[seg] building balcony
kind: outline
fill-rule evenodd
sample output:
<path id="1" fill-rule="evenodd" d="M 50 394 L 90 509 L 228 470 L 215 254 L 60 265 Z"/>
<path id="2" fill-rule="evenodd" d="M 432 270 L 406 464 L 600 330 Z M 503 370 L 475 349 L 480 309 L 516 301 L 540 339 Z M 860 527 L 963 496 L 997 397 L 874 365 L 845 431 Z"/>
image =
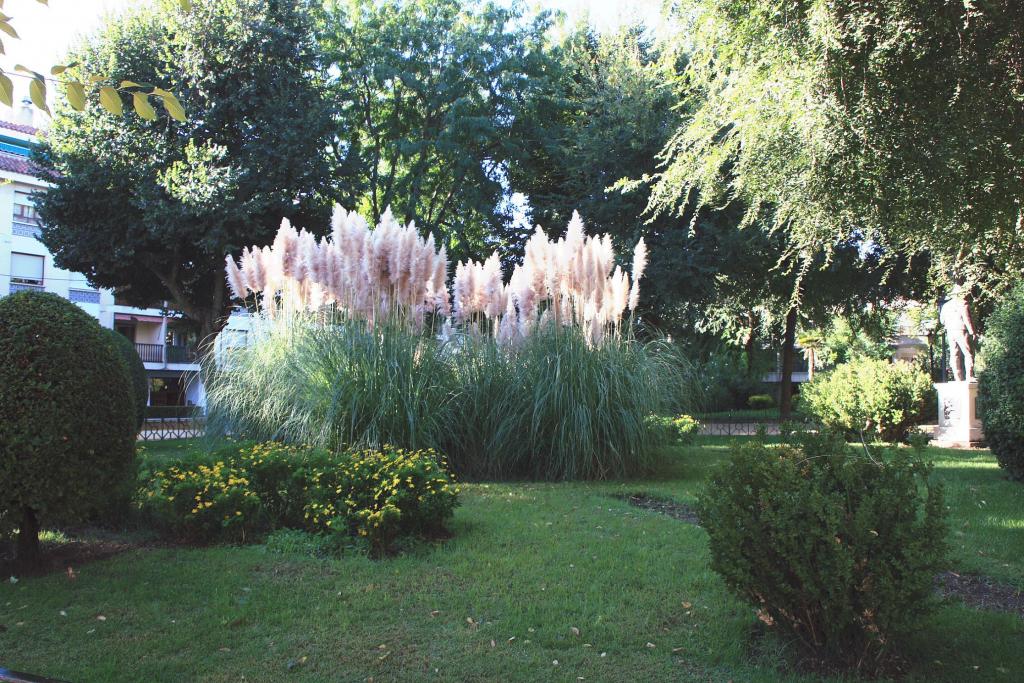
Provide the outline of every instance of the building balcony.
<path id="1" fill-rule="evenodd" d="M 188 346 L 141 343 L 136 342 L 135 347 L 140 359 L 145 363 L 168 365 L 193 365 L 198 364 L 198 352 L 194 346 Z"/>
<path id="2" fill-rule="evenodd" d="M 39 239 L 41 235 L 41 228 L 38 223 L 27 221 L 16 216 L 12 224 L 12 234 L 15 236 L 30 237 L 28 238 Z"/>
<path id="3" fill-rule="evenodd" d="M 9 286 L 9 293 L 12 294 L 23 291 L 27 291 L 42 292 L 46 290 L 43 284 L 32 284 L 11 282 Z"/>

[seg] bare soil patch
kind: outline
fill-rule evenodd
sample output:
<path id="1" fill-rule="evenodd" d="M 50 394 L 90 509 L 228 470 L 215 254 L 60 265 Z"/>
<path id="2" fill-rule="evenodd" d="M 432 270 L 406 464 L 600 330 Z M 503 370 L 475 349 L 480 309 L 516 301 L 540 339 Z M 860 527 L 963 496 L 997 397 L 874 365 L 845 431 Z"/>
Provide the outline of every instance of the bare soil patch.
<path id="1" fill-rule="evenodd" d="M 968 606 L 979 609 L 1000 611 L 1014 613 L 1024 619 L 1024 592 L 1012 586 L 1000 583 L 988 577 L 974 574 L 961 574 L 949 571 L 936 575 L 935 582 L 937 592 L 945 598 L 957 598 Z"/>

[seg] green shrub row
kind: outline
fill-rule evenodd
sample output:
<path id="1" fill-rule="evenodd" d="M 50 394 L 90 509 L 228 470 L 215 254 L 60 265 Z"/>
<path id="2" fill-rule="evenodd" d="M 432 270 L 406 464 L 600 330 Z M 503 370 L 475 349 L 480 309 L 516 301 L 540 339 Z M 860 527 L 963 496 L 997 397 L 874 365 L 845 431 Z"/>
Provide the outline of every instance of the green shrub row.
<path id="1" fill-rule="evenodd" d="M 437 453 L 390 448 L 334 453 L 323 449 L 295 447 L 276 443 L 231 446 L 200 457 L 170 463 L 145 474 L 136 500 L 144 520 L 167 536 L 186 542 L 245 541 L 275 529 L 286 528 L 365 539 L 374 555 L 384 553 L 400 535 L 433 535 L 442 533 L 457 504 L 458 491 Z"/>
<path id="2" fill-rule="evenodd" d="M 761 611 L 762 619 L 788 632 L 817 661 L 844 668 L 859 668 L 878 672 L 885 668 L 899 638 L 908 634 L 934 605 L 933 576 L 944 563 L 946 526 L 942 491 L 917 453 L 905 448 L 870 453 L 847 445 L 840 434 L 798 434 L 776 447 L 757 441 L 735 446 L 730 459 L 714 475 L 699 500 L 699 518 L 709 537 L 712 565 L 732 591 Z"/>

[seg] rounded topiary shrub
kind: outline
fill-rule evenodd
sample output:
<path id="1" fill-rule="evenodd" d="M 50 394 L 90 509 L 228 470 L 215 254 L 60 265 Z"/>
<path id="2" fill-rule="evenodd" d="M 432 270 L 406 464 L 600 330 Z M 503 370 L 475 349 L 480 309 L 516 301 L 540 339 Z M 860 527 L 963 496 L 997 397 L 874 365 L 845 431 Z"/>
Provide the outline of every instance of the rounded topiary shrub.
<path id="1" fill-rule="evenodd" d="M 879 673 L 898 652 L 900 636 L 911 632 L 933 605 L 933 575 L 945 561 L 945 526 L 942 490 L 929 476 L 929 469 L 911 449 L 869 453 L 846 445 L 841 435 L 825 433 L 821 435 L 800 434 L 781 446 L 768 446 L 759 441 L 736 445 L 729 461 L 715 473 L 699 500 L 700 522 L 708 533 L 712 567 L 733 592 L 760 610 L 761 618 L 804 646 L 801 654 L 829 668 L 865 668 Z"/>
<path id="2" fill-rule="evenodd" d="M 983 357 L 984 370 L 979 375 L 979 411 L 986 441 L 1001 466 L 1013 479 L 1024 480 L 1024 356 L 1019 348 L 1024 335 L 1024 287 L 1019 287 L 987 318 Z"/>
<path id="3" fill-rule="evenodd" d="M 103 509 L 112 491 L 118 490 L 132 473 L 135 441 L 135 412 L 127 369 L 114 344 L 95 319 L 65 299 L 52 294 L 22 292 L 0 299 L 0 504 L 0 515 L 8 529 L 17 529 L 16 562 L 22 570 L 31 568 L 38 560 L 38 532 L 41 524 L 73 521 Z"/>
<path id="4" fill-rule="evenodd" d="M 827 427 L 843 431 L 849 437 L 859 437 L 861 433 L 888 441 L 904 441 L 912 427 L 919 421 L 929 401 L 934 402 L 934 390 L 927 374 L 912 364 L 860 357 L 819 375 L 801 388 L 801 409 Z"/>
<path id="5" fill-rule="evenodd" d="M 144 364 L 136 351 L 134 343 L 124 335 L 114 329 L 104 329 L 105 333 L 109 335 L 119 353 L 125 362 L 131 381 L 136 420 L 136 432 L 140 429 L 145 419 L 149 393 L 149 383 Z"/>

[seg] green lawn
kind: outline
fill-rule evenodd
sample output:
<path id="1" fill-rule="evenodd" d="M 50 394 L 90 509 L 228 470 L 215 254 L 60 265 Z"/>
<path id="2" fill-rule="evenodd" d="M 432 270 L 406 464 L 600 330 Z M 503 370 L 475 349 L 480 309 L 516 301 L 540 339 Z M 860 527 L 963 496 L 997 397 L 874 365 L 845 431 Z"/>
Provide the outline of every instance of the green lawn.
<path id="1" fill-rule="evenodd" d="M 261 547 L 145 548 L 76 568 L 75 581 L 62 574 L 0 585 L 0 666 L 77 681 L 404 681 L 427 680 L 458 681 L 751 681 L 818 680 L 786 673 L 783 646 L 776 637 L 761 637 L 752 609 L 731 598 L 709 566 L 705 534 L 700 528 L 617 501 L 611 494 L 645 492 L 691 503 L 712 465 L 725 456 L 726 440 L 706 438 L 696 447 L 680 449 L 667 472 L 649 481 L 599 484 L 479 484 L 464 486 L 463 506 L 456 511 L 450 542 L 418 546 L 396 558 L 375 562 L 355 553 L 335 560 L 272 553 Z M 934 449 L 930 453 L 948 487 L 956 570 L 982 572 L 1024 589 L 1024 487 L 1005 480 L 986 451 L 959 452 Z M 924 681 L 1011 681 L 1024 679 L 1024 618 L 946 603 L 914 639 L 909 679 Z M 146 458 L 166 457 L 187 449 L 187 443 L 147 444 Z"/>

